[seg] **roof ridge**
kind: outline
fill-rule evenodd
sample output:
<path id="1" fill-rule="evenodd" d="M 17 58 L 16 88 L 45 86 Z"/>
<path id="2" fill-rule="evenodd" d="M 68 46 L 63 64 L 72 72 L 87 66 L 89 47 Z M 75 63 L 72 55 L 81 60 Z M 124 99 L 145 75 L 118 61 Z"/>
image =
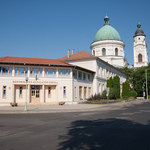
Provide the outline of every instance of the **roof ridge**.
<path id="1" fill-rule="evenodd" d="M 36 63 L 43 64 L 43 63 L 50 64 L 57 64 L 70 65 L 68 63 L 61 61 L 63 60 L 55 59 L 42 58 L 38 58 L 24 57 L 17 57 L 11 56 L 8 56 L 4 57 L 0 57 L 0 62 L 11 62 L 15 63 L 13 62 L 22 63 L 34 63 L 38 64 Z"/>
<path id="2" fill-rule="evenodd" d="M 59 58 L 61 61 L 67 61 L 72 60 L 85 59 L 95 58 L 97 57 L 89 53 L 84 50 L 83 50 L 81 51 L 69 56 L 69 58 L 66 56 Z"/>

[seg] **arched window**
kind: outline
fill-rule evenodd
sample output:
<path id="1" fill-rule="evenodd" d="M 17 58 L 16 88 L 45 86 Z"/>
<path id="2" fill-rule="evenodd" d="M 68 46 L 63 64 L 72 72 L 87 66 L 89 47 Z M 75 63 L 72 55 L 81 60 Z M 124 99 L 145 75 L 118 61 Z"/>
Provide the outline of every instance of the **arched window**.
<path id="1" fill-rule="evenodd" d="M 101 84 L 99 82 L 99 92 L 101 95 L 102 90 L 101 92 Z"/>
<path id="2" fill-rule="evenodd" d="M 115 48 L 115 56 L 118 56 L 118 48 Z"/>
<path id="3" fill-rule="evenodd" d="M 95 50 L 93 50 L 93 54 L 95 57 Z"/>
<path id="4" fill-rule="evenodd" d="M 139 54 L 138 57 L 138 62 L 142 62 L 142 54 Z"/>
<path id="5" fill-rule="evenodd" d="M 106 54 L 106 49 L 104 47 L 102 50 L 102 56 L 105 56 Z"/>

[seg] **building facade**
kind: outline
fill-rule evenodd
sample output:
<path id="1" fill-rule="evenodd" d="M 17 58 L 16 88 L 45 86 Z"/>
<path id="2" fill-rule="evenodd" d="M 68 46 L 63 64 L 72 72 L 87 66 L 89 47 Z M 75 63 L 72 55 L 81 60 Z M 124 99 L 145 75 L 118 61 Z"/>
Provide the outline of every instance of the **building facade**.
<path id="1" fill-rule="evenodd" d="M 98 94 L 98 93 L 102 94 L 102 92 L 106 89 L 107 79 L 108 79 L 117 75 L 120 77 L 120 85 L 122 90 L 122 83 L 126 81 L 126 74 L 124 73 L 119 69 L 118 69 L 115 67 L 104 61 L 98 57 L 90 54 L 84 51 L 80 51 L 82 52 L 78 52 L 75 54 L 69 55 L 65 57 L 60 58 L 62 61 L 70 64 L 75 66 L 79 66 L 83 68 L 86 68 L 94 72 L 94 74 L 92 80 L 92 94 Z"/>
<path id="2" fill-rule="evenodd" d="M 106 82 L 108 78 L 112 76 L 119 75 L 121 82 L 121 86 L 126 79 L 126 75 L 121 71 L 95 56 L 92 55 L 84 51 L 81 51 L 71 55 L 57 59 L 44 59 L 36 58 L 14 57 L 0 57 L 0 91 L 1 95 L 0 100 L 0 104 L 7 103 L 15 102 L 20 104 L 24 104 L 27 98 L 27 103 L 41 103 L 58 104 L 58 102 L 63 101 L 69 104 L 77 103 L 86 100 L 93 94 L 98 93 L 102 94 L 103 91 L 106 87 Z"/>
<path id="3" fill-rule="evenodd" d="M 28 58 L 22 57 L 0 57 L 0 94 L 1 92 L 0 100 L 0 104 L 4 103 L 8 103 L 15 102 L 20 104 L 24 104 L 27 99 L 27 103 L 42 103 L 57 104 L 61 101 L 72 104 L 87 100 L 91 95 L 97 94 L 101 94 L 106 88 L 107 79 L 108 79 L 117 75 L 120 77 L 120 84 L 122 89 L 122 85 L 126 80 L 126 74 L 117 68 L 115 67 L 124 67 L 128 64 L 124 57 L 124 43 L 121 39 L 119 34 L 114 28 L 110 26 L 109 22 L 109 18 L 106 16 L 104 19 L 105 23 L 103 27 L 98 31 L 91 46 L 92 54 L 83 51 L 75 53 L 73 48 L 71 55 L 68 49 L 67 56 L 57 59 Z"/>
<path id="4" fill-rule="evenodd" d="M 147 45 L 145 39 L 146 36 L 141 28 L 141 24 L 139 22 L 137 25 L 137 29 L 134 36 L 134 44 L 133 48 L 134 54 L 134 66 L 135 68 L 144 66 L 148 66 L 148 58 Z"/>
<path id="5" fill-rule="evenodd" d="M 0 57 L 0 87 L 1 85 L 0 91 L 1 95 L 0 99 L 0 103 L 12 102 L 16 102 L 21 104 L 24 103 L 26 98 L 28 103 L 47 103 L 56 104 L 60 101 L 64 101 L 67 103 L 73 103 L 74 101 L 83 100 L 87 99 L 92 93 L 92 81 L 93 71 L 83 68 L 77 66 L 74 70 L 74 66 L 70 65 L 59 60 L 45 59 L 34 58 L 8 57 Z M 73 78 L 73 72 L 76 72 L 76 74 Z M 26 92 L 27 89 L 27 94 Z"/>

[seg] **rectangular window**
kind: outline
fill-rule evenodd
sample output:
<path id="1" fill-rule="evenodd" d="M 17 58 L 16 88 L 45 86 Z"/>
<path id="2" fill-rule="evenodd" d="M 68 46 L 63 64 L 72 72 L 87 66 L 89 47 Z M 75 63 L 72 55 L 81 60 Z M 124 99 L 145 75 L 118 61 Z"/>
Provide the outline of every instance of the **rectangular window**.
<path id="1" fill-rule="evenodd" d="M 32 69 L 34 70 L 34 77 L 39 77 L 39 69 L 37 68 Z"/>
<path id="2" fill-rule="evenodd" d="M 56 77 L 56 69 L 54 69 L 54 77 Z"/>
<path id="3" fill-rule="evenodd" d="M 44 69 L 40 68 L 30 68 L 30 76 L 33 77 L 42 77 L 42 70 Z"/>
<path id="4" fill-rule="evenodd" d="M 28 72 L 28 68 L 25 68 L 25 76 L 29 75 L 27 74 Z"/>
<path id="5" fill-rule="evenodd" d="M 50 99 L 51 95 L 51 87 L 48 87 L 48 96 Z"/>
<path id="6" fill-rule="evenodd" d="M 44 74 L 46 78 L 47 76 L 47 69 L 44 69 Z"/>
<path id="7" fill-rule="evenodd" d="M 68 69 L 68 77 L 70 77 L 70 69 Z"/>
<path id="8" fill-rule="evenodd" d="M 77 79 L 77 71 L 73 70 L 73 78 L 76 79 Z"/>
<path id="9" fill-rule="evenodd" d="M 64 86 L 63 89 L 63 97 L 66 97 L 66 86 Z"/>
<path id="10" fill-rule="evenodd" d="M 12 76 L 12 67 L 9 67 L 9 76 Z"/>
<path id="11" fill-rule="evenodd" d="M 20 76 L 24 76 L 24 68 L 18 68 L 19 77 Z"/>
<path id="12" fill-rule="evenodd" d="M 56 69 L 44 69 L 45 78 L 46 77 L 56 77 Z"/>
<path id="13" fill-rule="evenodd" d="M 77 96 L 77 91 L 75 90 L 77 90 L 75 86 L 74 93 L 75 99 Z"/>
<path id="14" fill-rule="evenodd" d="M 40 77 L 42 77 L 42 69 L 40 69 Z"/>
<path id="15" fill-rule="evenodd" d="M 6 86 L 3 86 L 3 98 L 6 98 Z"/>
<path id="16" fill-rule="evenodd" d="M 81 85 L 79 88 L 79 97 L 81 101 L 83 98 L 82 87 Z"/>
<path id="17" fill-rule="evenodd" d="M 30 70 L 30 74 L 31 78 L 33 74 L 32 70 L 33 71 L 31 67 Z"/>
<path id="18" fill-rule="evenodd" d="M 57 70 L 59 71 L 59 77 L 61 77 L 61 69 Z"/>
<path id="19" fill-rule="evenodd" d="M 68 69 L 61 69 L 57 70 L 59 71 L 59 77 L 70 77 L 70 70 Z"/>
<path id="20" fill-rule="evenodd" d="M 88 74 L 87 77 L 87 81 L 90 81 L 90 74 Z"/>
<path id="21" fill-rule="evenodd" d="M 84 82 L 86 79 L 86 75 L 87 74 L 83 73 L 83 78 Z"/>
<path id="22" fill-rule="evenodd" d="M 53 69 L 48 69 L 48 77 L 53 77 Z"/>
<path id="23" fill-rule="evenodd" d="M 102 77 L 104 77 L 104 69 L 102 67 Z"/>
<path id="24" fill-rule="evenodd" d="M 15 76 L 27 76 L 27 73 L 28 69 L 26 68 L 15 68 Z"/>
<path id="25" fill-rule="evenodd" d="M 22 95 L 22 87 L 20 87 L 19 90 L 19 98 L 20 98 L 24 97 Z"/>
<path id="26" fill-rule="evenodd" d="M 82 80 L 82 72 L 78 72 L 78 79 L 81 80 Z"/>
<path id="27" fill-rule="evenodd" d="M 17 68 L 15 68 L 15 76 L 17 76 L 18 75 L 17 70 Z"/>
<path id="28" fill-rule="evenodd" d="M 84 99 L 87 99 L 87 87 L 84 87 Z"/>
<path id="29" fill-rule="evenodd" d="M 2 67 L 2 75 L 4 76 L 8 76 L 8 67 Z"/>
<path id="30" fill-rule="evenodd" d="M 62 70 L 62 77 L 67 77 L 67 70 Z"/>
<path id="31" fill-rule="evenodd" d="M 87 96 L 91 97 L 91 87 L 89 87 L 89 95 Z"/>
<path id="32" fill-rule="evenodd" d="M 12 76 L 12 67 L 0 67 L 0 75 L 7 76 Z"/>

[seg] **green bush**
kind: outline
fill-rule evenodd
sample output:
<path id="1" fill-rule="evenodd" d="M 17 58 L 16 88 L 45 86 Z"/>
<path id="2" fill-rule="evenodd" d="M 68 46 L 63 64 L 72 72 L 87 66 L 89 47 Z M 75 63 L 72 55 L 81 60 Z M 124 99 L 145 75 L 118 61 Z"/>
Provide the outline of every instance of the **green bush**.
<path id="1" fill-rule="evenodd" d="M 129 95 L 130 93 L 130 97 L 132 97 L 136 98 L 137 96 L 137 92 L 133 90 L 134 91 L 130 91 Z"/>
<path id="2" fill-rule="evenodd" d="M 95 101 L 100 101 L 100 100 L 105 98 L 105 96 L 98 94 L 95 93 L 93 96 L 92 94 L 90 98 L 88 98 L 88 101 L 97 100 Z"/>
<path id="3" fill-rule="evenodd" d="M 109 99 L 114 99 L 119 98 L 117 97 L 118 93 L 117 89 L 111 88 L 110 87 Z"/>
<path id="4" fill-rule="evenodd" d="M 150 99 L 150 95 L 148 95 L 148 99 Z"/>

